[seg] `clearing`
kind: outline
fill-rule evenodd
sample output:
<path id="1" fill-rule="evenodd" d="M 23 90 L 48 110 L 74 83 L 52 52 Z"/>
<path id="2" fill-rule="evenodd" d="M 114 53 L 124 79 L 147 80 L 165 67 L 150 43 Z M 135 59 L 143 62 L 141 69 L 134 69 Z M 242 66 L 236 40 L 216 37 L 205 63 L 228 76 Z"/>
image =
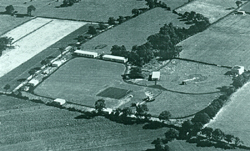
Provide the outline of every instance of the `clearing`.
<path id="1" fill-rule="evenodd" d="M 215 128 L 213 129 L 218 128 L 220 129 L 227 134 L 231 134 L 240 138 L 244 143 L 244 145 L 249 146 L 250 144 L 250 128 L 249 126 L 250 122 L 249 115 L 250 113 L 249 108 L 250 104 L 249 100 L 250 96 L 249 90 L 250 86 L 250 83 L 248 83 L 234 93 L 231 97 L 229 101 L 216 116 L 207 126 L 210 127 Z"/>
<path id="2" fill-rule="evenodd" d="M 123 45 L 125 46 L 127 50 L 129 50 L 135 45 L 139 45 L 143 44 L 147 41 L 147 37 L 151 35 L 155 34 L 159 32 L 160 28 L 164 26 L 164 24 L 169 24 L 171 21 L 175 26 L 184 27 L 189 27 L 183 22 L 178 20 L 179 16 L 171 12 L 161 8 L 155 8 L 132 19 L 121 24 L 121 25 L 114 27 L 114 28 L 103 33 L 82 45 L 82 49 L 87 49 L 95 51 L 100 53 L 104 52 L 106 53 L 110 53 L 111 47 L 114 45 L 119 45 L 119 46 Z M 101 49 L 95 49 L 96 46 L 101 45 L 99 44 L 107 45 L 105 48 Z"/>
<path id="3" fill-rule="evenodd" d="M 203 15 L 208 18 L 209 18 L 210 23 L 212 23 L 216 21 L 222 17 L 226 16 L 227 14 L 231 12 L 236 8 L 237 8 L 235 1 L 236 0 L 215 0 L 217 1 L 211 0 L 195 0 L 184 6 L 177 9 L 176 10 L 177 12 L 182 13 L 194 11 Z"/>
<path id="4" fill-rule="evenodd" d="M 60 20 L 44 19 L 37 18 L 33 20 L 32 19 L 31 24 L 27 23 L 20 26 L 12 30 L 15 32 L 11 31 L 5 34 L 6 35 L 16 38 L 18 41 L 14 43 L 15 48 L 13 49 L 5 50 L 0 58 L 0 77 L 1 77 L 10 71 L 17 67 L 31 58 L 51 45 L 58 41 L 72 32 L 77 29 L 86 24 L 86 23 L 83 22 L 67 21 Z M 26 30 L 27 28 L 27 24 L 30 25 L 31 29 L 30 30 Z M 38 23 L 38 25 L 35 24 Z"/>
<path id="5" fill-rule="evenodd" d="M 156 137 L 163 137 L 168 128 L 164 128 L 153 130 L 143 129 L 144 124 L 129 125 L 119 124 L 102 117 L 96 117 L 92 119 L 87 119 L 81 118 L 81 114 L 77 112 L 72 112 L 28 101 L 5 96 L 0 96 L 0 103 L 3 104 L 0 108 L 0 120 L 1 124 L 0 128 L 1 134 L 0 138 L 1 142 L 0 151 L 21 150 L 25 151 L 52 150 L 94 150 L 99 151 L 122 150 L 144 150 L 155 147 L 151 143 Z"/>
<path id="6" fill-rule="evenodd" d="M 250 42 L 249 44 L 250 32 L 250 15 L 241 16 L 243 15 L 230 15 L 219 22 L 209 27 L 208 29 L 201 33 L 199 33 L 177 44 L 183 47 L 182 51 L 179 57 L 189 59 L 215 64 L 228 66 L 241 65 L 245 66 L 246 69 L 250 69 L 250 58 L 249 54 Z"/>
<path id="7" fill-rule="evenodd" d="M 151 102 L 147 102 L 147 105 L 149 109 L 149 113 L 155 116 L 158 116 L 161 112 L 166 110 L 168 111 L 172 114 L 172 118 L 176 118 L 190 116 L 200 111 L 206 107 L 207 107 L 209 103 L 220 95 L 220 93 L 204 94 L 197 95 L 187 94 L 176 93 L 164 91 L 161 95 L 158 96 L 155 100 Z"/>
<path id="8" fill-rule="evenodd" d="M 217 92 L 219 87 L 226 86 L 230 85 L 232 82 L 232 77 L 225 75 L 226 72 L 230 71 L 230 69 L 226 68 L 209 65 L 194 62 L 175 59 L 173 59 L 164 67 L 159 70 L 161 72 L 160 79 L 161 80 L 157 81 L 157 85 L 159 85 L 164 88 L 173 91 L 177 91 L 187 93 L 192 93 L 196 94 L 201 93 L 206 93 Z M 151 86 L 155 85 L 155 81 L 148 81 L 147 77 L 146 76 L 145 80 L 142 80 L 135 83 Z M 182 81 L 186 81 L 186 85 L 181 85 Z M 152 72 L 148 73 L 149 74 Z"/>

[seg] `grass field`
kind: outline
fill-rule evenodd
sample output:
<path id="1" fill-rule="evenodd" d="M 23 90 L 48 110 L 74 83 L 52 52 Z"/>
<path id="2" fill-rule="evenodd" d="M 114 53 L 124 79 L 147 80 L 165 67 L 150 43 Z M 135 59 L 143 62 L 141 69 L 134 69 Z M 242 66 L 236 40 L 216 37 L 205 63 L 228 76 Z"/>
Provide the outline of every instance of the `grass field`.
<path id="1" fill-rule="evenodd" d="M 231 84 L 232 82 L 232 77 L 224 75 L 226 72 L 230 71 L 230 69 L 214 66 L 197 63 L 193 62 L 178 60 L 174 59 L 176 60 L 173 60 L 160 70 L 161 74 L 160 79 L 161 80 L 157 81 L 157 85 L 161 85 L 162 87 L 170 90 L 183 92 L 188 93 L 207 93 L 219 91 L 218 88 L 223 86 L 227 86 Z M 137 82 L 143 84 L 150 85 L 154 85 L 155 83 L 154 81 L 150 81 L 149 82 L 147 78 L 145 80 Z M 186 85 L 180 85 L 185 79 L 186 81 Z"/>
<path id="2" fill-rule="evenodd" d="M 169 142 L 168 145 L 169 146 L 171 151 L 225 151 L 225 149 L 223 149 L 212 147 L 197 147 L 195 143 L 194 144 L 185 142 L 186 141 L 180 140 L 174 140 L 176 141 Z M 227 149 L 227 151 L 246 151 L 243 149 Z"/>
<path id="3" fill-rule="evenodd" d="M 249 123 L 250 125 L 249 113 L 250 115 L 249 109 L 250 101 L 249 103 L 250 92 L 249 94 L 250 83 L 248 83 L 245 85 L 235 93 L 232 96 L 228 103 L 217 115 L 214 120 L 209 123 L 208 126 L 214 128 L 219 128 L 224 132 L 230 134 L 232 134 L 238 137 L 243 141 L 245 145 L 250 146 L 250 130 Z"/>
<path id="4" fill-rule="evenodd" d="M 170 11 L 160 8 L 156 8 L 152 10 L 151 10 L 132 19 L 96 37 L 82 45 L 82 49 L 95 49 L 95 47 L 101 44 L 103 44 L 107 45 L 104 49 L 99 49 L 93 50 L 102 53 L 100 52 L 110 53 L 110 50 L 113 45 L 123 45 L 125 46 L 127 50 L 131 50 L 132 46 L 136 45 L 140 45 L 146 42 L 148 36 L 152 35 L 159 32 L 160 28 L 165 24 L 169 24 L 171 22 L 175 25 L 179 26 L 180 27 L 186 27 L 188 26 L 183 23 L 185 22 L 181 22 L 177 19 L 178 15 L 174 14 Z"/>
<path id="5" fill-rule="evenodd" d="M 148 102 L 147 104 L 149 109 L 149 113 L 150 113 L 155 116 L 158 116 L 161 112 L 166 110 L 171 112 L 170 113 L 172 114 L 172 118 L 183 117 L 191 115 L 203 109 L 214 99 L 221 94 L 218 93 L 197 95 L 183 94 L 170 92 L 164 91 L 166 92 L 161 92 L 163 93 L 154 100 L 156 101 Z"/>
<path id="6" fill-rule="evenodd" d="M 201 33 L 195 35 L 177 44 L 183 47 L 183 49 L 180 55 L 181 58 L 185 58 L 221 65 L 231 66 L 238 65 L 243 65 L 246 69 L 250 69 L 249 53 L 249 49 L 250 45 L 249 40 L 250 25 L 249 21 L 250 17 L 249 15 L 244 16 L 240 15 L 230 15 L 219 22 L 213 25 L 205 31 Z"/>
<path id="7" fill-rule="evenodd" d="M 210 23 L 212 23 L 216 21 L 220 18 L 223 17 L 232 11 L 234 10 L 232 9 L 227 9 L 230 8 L 237 8 L 236 3 L 235 5 L 235 0 L 215 0 L 217 1 L 211 0 L 197 0 L 188 4 L 183 7 L 178 8 L 176 11 L 180 13 L 182 13 L 194 11 L 198 13 L 203 14 L 204 16 L 209 18 Z"/>
<path id="8" fill-rule="evenodd" d="M 148 148 L 153 148 L 152 141 L 158 137 L 162 137 L 168 128 L 164 128 L 155 130 L 143 129 L 143 124 L 135 125 L 127 125 L 119 124 L 101 117 L 96 117 L 92 119 L 79 119 L 80 113 L 63 110 L 27 101 L 5 96 L 0 96 L 1 105 L 0 110 L 1 115 L 0 118 L 1 124 L 0 129 L 1 133 L 0 140 L 1 142 L 0 151 L 27 151 L 62 150 L 91 150 L 110 151 L 141 150 L 145 150 Z"/>

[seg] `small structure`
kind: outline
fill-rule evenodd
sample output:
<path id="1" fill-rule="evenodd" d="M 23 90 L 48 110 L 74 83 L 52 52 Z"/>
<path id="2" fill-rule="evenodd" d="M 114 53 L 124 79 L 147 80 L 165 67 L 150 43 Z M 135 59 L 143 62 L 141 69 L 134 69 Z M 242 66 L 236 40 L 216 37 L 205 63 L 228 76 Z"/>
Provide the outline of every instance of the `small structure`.
<path id="1" fill-rule="evenodd" d="M 61 105 L 65 104 L 66 102 L 66 100 L 58 98 L 57 98 L 53 101 L 60 104 Z"/>
<path id="2" fill-rule="evenodd" d="M 71 46 L 67 46 L 65 49 L 65 51 L 69 51 L 73 50 L 73 47 Z"/>
<path id="3" fill-rule="evenodd" d="M 103 60 L 112 61 L 123 63 L 125 63 L 129 60 L 127 58 L 119 56 L 109 55 L 103 55 L 102 59 L 103 57 Z"/>
<path id="4" fill-rule="evenodd" d="M 39 80 L 35 79 L 33 79 L 29 81 L 28 84 L 29 85 L 34 87 L 38 85 L 39 84 Z"/>
<path id="5" fill-rule="evenodd" d="M 98 54 L 97 52 L 85 51 L 81 50 L 78 50 L 74 51 L 75 54 L 79 56 L 89 57 L 91 58 L 95 58 L 99 55 Z"/>
<path id="6" fill-rule="evenodd" d="M 52 67 L 58 67 L 62 65 L 63 61 L 59 60 L 56 61 L 55 60 L 52 64 Z"/>
<path id="7" fill-rule="evenodd" d="M 232 67 L 231 71 L 233 75 L 241 75 L 244 71 L 244 66 L 234 65 L 236 66 Z"/>
<path id="8" fill-rule="evenodd" d="M 160 80 L 160 71 L 154 71 L 153 73 L 152 71 L 152 76 L 151 78 L 154 82 L 156 80 Z"/>

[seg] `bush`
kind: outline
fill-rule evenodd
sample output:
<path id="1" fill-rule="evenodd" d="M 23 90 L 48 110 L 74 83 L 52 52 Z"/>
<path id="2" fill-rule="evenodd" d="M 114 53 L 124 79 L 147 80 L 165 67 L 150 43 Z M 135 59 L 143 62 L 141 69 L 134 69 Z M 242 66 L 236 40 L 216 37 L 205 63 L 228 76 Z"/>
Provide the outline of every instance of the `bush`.
<path id="1" fill-rule="evenodd" d="M 200 123 L 205 124 L 209 122 L 210 120 L 210 118 L 208 114 L 203 112 L 201 113 L 197 113 L 193 119 L 192 118 L 192 122 L 197 122 L 195 123 L 200 122 L 202 122 Z"/>

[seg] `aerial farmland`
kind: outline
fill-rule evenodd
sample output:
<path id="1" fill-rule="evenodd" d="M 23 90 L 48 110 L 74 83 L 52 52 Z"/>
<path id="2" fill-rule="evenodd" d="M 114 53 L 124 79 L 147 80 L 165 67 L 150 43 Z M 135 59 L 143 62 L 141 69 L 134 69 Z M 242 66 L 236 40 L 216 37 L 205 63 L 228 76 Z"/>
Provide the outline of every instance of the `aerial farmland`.
<path id="1" fill-rule="evenodd" d="M 250 146 L 248 111 L 249 104 L 247 101 L 250 75 L 249 66 L 249 51 L 248 32 L 250 27 L 249 20 L 249 1 L 239 0 L 139 0 L 23 0 L 0 0 L 0 133 L 0 150 L 7 151 L 79 150 L 124 151 L 152 150 L 157 151 L 220 151 L 225 149 L 238 151 L 249 150 Z"/>

